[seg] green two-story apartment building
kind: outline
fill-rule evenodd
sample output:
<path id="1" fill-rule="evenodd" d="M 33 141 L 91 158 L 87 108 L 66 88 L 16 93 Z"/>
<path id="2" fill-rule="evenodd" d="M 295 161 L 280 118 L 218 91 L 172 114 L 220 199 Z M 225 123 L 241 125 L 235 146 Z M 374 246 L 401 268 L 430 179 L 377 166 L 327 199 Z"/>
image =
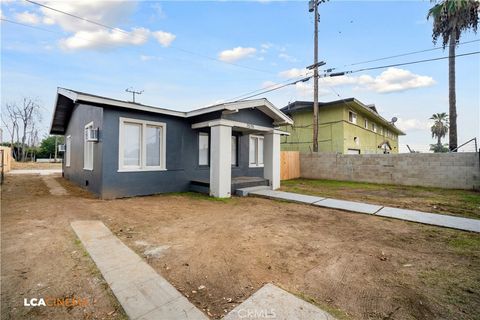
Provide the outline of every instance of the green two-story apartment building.
<path id="1" fill-rule="evenodd" d="M 383 118 L 377 111 L 374 105 L 366 105 L 354 98 L 350 98 L 329 102 L 319 103 L 319 128 L 318 140 L 319 152 L 350 154 L 398 153 L 398 137 L 405 134 L 390 121 Z M 289 136 L 281 137 L 281 151 L 296 151 L 307 152 L 312 151 L 313 125 L 313 102 L 303 101 L 294 101 L 280 110 L 295 120 L 293 125 L 282 126 L 282 130 L 289 132 Z"/>

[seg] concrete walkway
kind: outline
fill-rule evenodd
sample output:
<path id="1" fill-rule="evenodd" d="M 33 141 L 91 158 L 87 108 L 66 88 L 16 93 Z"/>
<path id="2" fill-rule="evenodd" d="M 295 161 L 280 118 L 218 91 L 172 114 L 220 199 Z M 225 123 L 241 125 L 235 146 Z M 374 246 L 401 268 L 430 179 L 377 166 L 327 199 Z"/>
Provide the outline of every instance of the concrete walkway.
<path id="1" fill-rule="evenodd" d="M 43 176 L 42 179 L 49 189 L 50 194 L 57 196 L 61 196 L 68 195 L 68 193 L 66 189 L 55 180 L 55 177 L 47 176 Z"/>
<path id="2" fill-rule="evenodd" d="M 274 199 L 292 201 L 317 206 L 343 210 L 359 213 L 363 213 L 398 219 L 431 225 L 456 229 L 467 231 L 480 232 L 480 220 L 476 219 L 472 219 L 440 214 L 428 213 L 419 211 L 396 208 L 342 200 L 332 199 L 279 191 L 273 191 L 265 188 L 261 189 L 242 190 L 243 194 L 247 194 Z"/>
<path id="3" fill-rule="evenodd" d="M 137 320 L 179 319 L 204 320 L 209 319 L 169 283 L 155 271 L 135 253 L 125 245 L 100 221 L 76 221 L 71 223 L 73 229 L 90 255 L 130 319 Z M 267 284 L 225 316 L 226 320 L 249 319 L 308 320 L 336 320 L 331 315 L 315 306 L 271 284 Z"/>
<path id="4" fill-rule="evenodd" d="M 90 255 L 130 319 L 135 320 L 184 319 L 198 319 L 205 320 L 209 318 L 201 312 L 168 282 L 156 272 L 136 254 L 124 244 L 100 221 L 76 221 L 71 223 L 73 229 Z"/>
<path id="5" fill-rule="evenodd" d="M 36 174 L 43 175 L 60 174 L 62 173 L 62 169 L 30 169 L 32 170 L 26 169 L 12 169 L 14 170 L 10 170 L 7 174 L 11 174 L 15 175 L 20 174 Z"/>
<path id="6" fill-rule="evenodd" d="M 239 305 L 222 319 L 226 320 L 255 319 L 302 320 L 335 320 L 335 318 L 328 313 L 309 303 L 291 294 L 272 284 L 267 284 L 259 290 L 241 304 Z"/>

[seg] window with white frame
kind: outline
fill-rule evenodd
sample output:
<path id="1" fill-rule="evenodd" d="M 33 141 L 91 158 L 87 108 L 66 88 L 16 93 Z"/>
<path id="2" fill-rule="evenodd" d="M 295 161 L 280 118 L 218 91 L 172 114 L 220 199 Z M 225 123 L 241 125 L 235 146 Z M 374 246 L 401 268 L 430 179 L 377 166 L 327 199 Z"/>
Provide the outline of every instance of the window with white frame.
<path id="1" fill-rule="evenodd" d="M 65 165 L 66 167 L 70 167 L 71 159 L 71 135 L 69 135 L 66 137 L 65 144 Z"/>
<path id="2" fill-rule="evenodd" d="M 349 111 L 349 122 L 356 124 L 357 122 L 357 114 L 352 111 Z"/>
<path id="3" fill-rule="evenodd" d="M 366 118 L 364 121 L 364 126 L 367 130 L 368 128 L 368 121 Z"/>
<path id="4" fill-rule="evenodd" d="M 125 118 L 120 118 L 119 137 L 119 171 L 139 171 L 166 170 L 166 145 L 166 124 L 164 123 Z"/>
<path id="5" fill-rule="evenodd" d="M 89 122 L 85 127 L 84 130 L 84 170 L 93 170 L 94 147 L 94 142 L 92 141 L 88 141 L 89 130 L 93 130 L 93 122 Z"/>
<path id="6" fill-rule="evenodd" d="M 237 156 L 237 136 L 232 136 L 231 139 L 231 158 L 232 166 L 236 166 L 238 165 Z"/>
<path id="7" fill-rule="evenodd" d="M 372 123 L 372 132 L 373 130 L 376 134 L 377 131 L 377 127 L 375 123 Z"/>
<path id="8" fill-rule="evenodd" d="M 209 165 L 209 134 L 204 132 L 199 132 L 199 160 L 198 164 L 201 165 L 205 165 L 205 166 Z"/>
<path id="9" fill-rule="evenodd" d="M 264 136 L 250 135 L 249 142 L 249 166 L 252 167 L 263 167 L 264 163 L 263 162 L 263 154 Z"/>

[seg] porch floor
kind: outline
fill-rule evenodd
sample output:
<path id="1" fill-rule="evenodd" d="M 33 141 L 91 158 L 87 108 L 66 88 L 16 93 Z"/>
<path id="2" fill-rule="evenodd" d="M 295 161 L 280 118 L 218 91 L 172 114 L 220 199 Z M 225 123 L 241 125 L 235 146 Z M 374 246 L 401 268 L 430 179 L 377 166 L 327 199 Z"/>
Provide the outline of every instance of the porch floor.
<path id="1" fill-rule="evenodd" d="M 242 188 L 258 186 L 269 186 L 269 181 L 263 177 L 241 176 L 237 177 L 232 177 L 231 182 L 231 194 L 233 195 L 236 190 Z M 198 179 L 190 181 L 190 190 L 193 191 L 203 193 L 209 193 L 210 182 L 209 179 Z"/>

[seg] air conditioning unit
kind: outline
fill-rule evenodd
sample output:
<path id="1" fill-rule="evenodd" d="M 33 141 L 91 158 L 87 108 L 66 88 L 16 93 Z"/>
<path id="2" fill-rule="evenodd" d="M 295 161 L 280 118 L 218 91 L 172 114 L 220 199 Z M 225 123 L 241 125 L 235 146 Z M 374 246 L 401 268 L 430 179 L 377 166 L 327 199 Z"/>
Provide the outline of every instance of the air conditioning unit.
<path id="1" fill-rule="evenodd" d="M 57 147 L 59 152 L 64 152 L 66 151 L 66 147 L 65 144 L 59 144 Z"/>
<path id="2" fill-rule="evenodd" d="M 98 132 L 99 132 L 98 128 L 90 128 L 86 129 L 86 140 L 90 142 L 98 142 Z"/>

